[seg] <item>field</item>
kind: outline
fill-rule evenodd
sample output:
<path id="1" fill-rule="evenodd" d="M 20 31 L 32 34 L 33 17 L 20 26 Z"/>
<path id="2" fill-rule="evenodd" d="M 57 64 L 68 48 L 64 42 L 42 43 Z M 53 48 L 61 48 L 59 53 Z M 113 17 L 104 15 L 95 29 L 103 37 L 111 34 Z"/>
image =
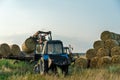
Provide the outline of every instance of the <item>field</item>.
<path id="1" fill-rule="evenodd" d="M 0 80 L 119 80 L 120 76 L 119 77 L 120 71 L 120 65 L 115 65 L 104 68 L 96 69 L 81 69 L 77 67 L 73 64 L 68 68 L 70 68 L 69 70 L 69 74 L 66 76 L 64 76 L 59 72 L 57 75 L 53 73 L 50 73 L 45 75 L 35 74 L 33 71 L 33 64 L 26 62 L 11 60 L 5 59 L 1 59 L 0 62 Z"/>

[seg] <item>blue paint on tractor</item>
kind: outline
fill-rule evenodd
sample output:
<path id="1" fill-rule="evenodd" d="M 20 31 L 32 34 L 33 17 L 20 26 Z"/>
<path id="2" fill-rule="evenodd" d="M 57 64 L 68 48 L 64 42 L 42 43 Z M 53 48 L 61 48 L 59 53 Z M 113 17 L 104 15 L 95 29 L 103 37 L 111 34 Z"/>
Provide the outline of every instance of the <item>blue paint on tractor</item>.
<path id="1" fill-rule="evenodd" d="M 69 59 L 68 54 L 61 54 L 61 56 L 66 57 L 68 60 L 68 57 Z"/>
<path id="2" fill-rule="evenodd" d="M 44 60 L 48 60 L 49 56 L 46 54 L 43 55 Z"/>

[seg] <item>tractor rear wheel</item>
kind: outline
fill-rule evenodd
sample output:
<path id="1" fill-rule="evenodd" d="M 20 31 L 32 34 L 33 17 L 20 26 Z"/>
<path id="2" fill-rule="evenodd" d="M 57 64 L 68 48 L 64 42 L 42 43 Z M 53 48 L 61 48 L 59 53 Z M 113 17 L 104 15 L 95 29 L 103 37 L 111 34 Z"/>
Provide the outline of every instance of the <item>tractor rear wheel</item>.
<path id="1" fill-rule="evenodd" d="M 46 73 L 48 73 L 48 62 L 49 61 L 45 60 L 40 59 L 38 64 L 36 66 L 35 64 L 34 71 L 36 73 L 40 73 L 42 75 Z"/>

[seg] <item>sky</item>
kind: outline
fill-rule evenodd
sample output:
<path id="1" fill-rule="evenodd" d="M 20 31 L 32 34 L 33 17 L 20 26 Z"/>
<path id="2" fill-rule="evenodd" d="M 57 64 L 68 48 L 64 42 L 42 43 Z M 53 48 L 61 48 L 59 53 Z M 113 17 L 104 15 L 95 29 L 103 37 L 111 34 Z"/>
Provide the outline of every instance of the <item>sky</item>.
<path id="1" fill-rule="evenodd" d="M 85 53 L 88 49 L 93 48 L 93 43 L 98 40 L 100 40 L 100 34 L 104 31 L 108 30 L 109 31 L 114 32 L 119 34 L 120 32 L 119 27 L 120 29 L 120 0 L 0 0 L 0 44 L 4 43 L 8 43 L 9 45 L 13 44 L 17 44 L 21 46 L 25 40 L 27 38 L 32 35 L 36 32 L 40 30 L 47 31 L 52 31 L 52 33 L 53 39 L 58 40 L 62 40 L 64 45 L 64 46 L 68 46 L 70 43 L 74 48 L 73 52 L 81 52 Z"/>

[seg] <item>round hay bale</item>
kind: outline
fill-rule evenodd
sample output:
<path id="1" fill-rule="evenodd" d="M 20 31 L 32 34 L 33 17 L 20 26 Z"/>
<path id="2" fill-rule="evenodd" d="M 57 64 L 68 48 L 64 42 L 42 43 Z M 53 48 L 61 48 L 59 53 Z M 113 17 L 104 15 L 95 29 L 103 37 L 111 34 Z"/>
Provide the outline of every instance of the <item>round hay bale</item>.
<path id="1" fill-rule="evenodd" d="M 120 40 L 117 40 L 117 41 L 119 44 L 120 47 Z"/>
<path id="2" fill-rule="evenodd" d="M 103 56 L 105 57 L 101 57 L 98 62 L 98 66 L 99 68 L 102 67 L 106 67 L 110 65 L 111 63 L 111 57 L 107 56 Z"/>
<path id="3" fill-rule="evenodd" d="M 97 68 L 98 66 L 99 57 L 95 57 L 91 59 L 90 62 L 90 68 Z"/>
<path id="4" fill-rule="evenodd" d="M 104 48 L 99 48 L 101 49 L 98 49 L 96 56 L 100 58 L 101 57 L 106 56 L 110 56 L 110 54 L 109 50 Z"/>
<path id="5" fill-rule="evenodd" d="M 75 65 L 80 68 L 87 68 L 88 66 L 88 59 L 85 57 L 80 57 L 75 60 Z"/>
<path id="6" fill-rule="evenodd" d="M 0 45 L 0 55 L 4 56 L 4 57 L 9 55 L 10 53 L 10 46 L 6 43 L 4 43 Z"/>
<path id="7" fill-rule="evenodd" d="M 94 57 L 96 56 L 96 50 L 94 49 L 89 49 L 88 51 L 87 49 L 86 56 L 89 60 Z"/>
<path id="8" fill-rule="evenodd" d="M 113 57 L 112 55 L 112 60 L 110 61 L 114 64 L 120 64 L 120 55 L 114 55 Z"/>
<path id="9" fill-rule="evenodd" d="M 120 34 L 118 34 L 114 33 L 115 40 L 120 40 Z"/>
<path id="10" fill-rule="evenodd" d="M 106 41 L 108 39 L 114 39 L 114 33 L 112 33 L 108 31 L 104 31 L 102 32 L 100 38 L 101 36 L 101 40 Z"/>
<path id="11" fill-rule="evenodd" d="M 120 40 L 120 33 L 117 38 L 117 40 Z"/>
<path id="12" fill-rule="evenodd" d="M 111 33 L 113 36 L 113 38 L 110 38 L 116 40 L 118 39 L 118 34 L 111 32 Z"/>
<path id="13" fill-rule="evenodd" d="M 11 54 L 16 56 L 20 54 L 21 51 L 19 46 L 16 44 L 14 44 L 10 46 L 10 48 Z"/>
<path id="14" fill-rule="evenodd" d="M 111 51 L 111 56 L 118 55 L 120 55 L 120 46 L 116 46 L 112 48 Z"/>
<path id="15" fill-rule="evenodd" d="M 36 44 L 35 40 L 31 37 L 29 39 L 28 37 L 22 45 L 22 50 L 26 53 L 30 54 L 31 53 L 35 50 Z"/>
<path id="16" fill-rule="evenodd" d="M 109 39 L 105 41 L 105 48 L 109 49 L 110 51 L 113 47 L 118 46 L 119 46 L 119 43 L 117 41 L 112 39 Z"/>
<path id="17" fill-rule="evenodd" d="M 112 32 L 108 31 L 104 31 L 102 32 L 100 38 L 101 36 L 101 40 L 106 41 L 108 39 L 120 40 L 120 34 L 119 34 Z"/>
<path id="18" fill-rule="evenodd" d="M 95 41 L 93 45 L 93 46 L 97 51 L 99 48 L 103 48 L 104 46 L 104 41 L 100 40 L 96 41 Z"/>

